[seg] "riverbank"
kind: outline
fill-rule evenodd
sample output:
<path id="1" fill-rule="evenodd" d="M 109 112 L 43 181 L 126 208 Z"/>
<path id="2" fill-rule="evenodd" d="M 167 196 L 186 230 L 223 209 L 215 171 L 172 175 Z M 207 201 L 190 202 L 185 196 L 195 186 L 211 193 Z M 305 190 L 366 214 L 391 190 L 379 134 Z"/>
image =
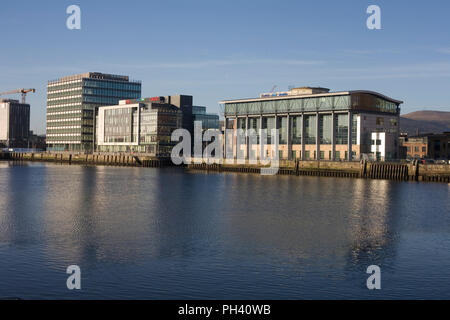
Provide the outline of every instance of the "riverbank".
<path id="1" fill-rule="evenodd" d="M 294 161 L 280 160 L 278 174 L 285 175 L 308 176 L 340 177 L 353 178 L 380 179 L 404 181 L 418 181 L 450 183 L 450 165 L 402 163 L 372 162 L 343 162 L 321 161 Z M 92 154 L 88 155 L 64 153 L 57 154 L 51 153 L 0 153 L 0 160 L 25 161 L 36 161 L 73 164 L 119 166 L 150 167 L 159 167 L 174 166 L 170 158 L 154 158 L 146 156 L 132 155 Z M 198 163 L 194 163 L 187 166 L 187 170 L 200 170 L 218 172 L 261 173 L 261 165 L 248 163 L 238 164 L 209 164 L 202 162 Z"/>
<path id="2" fill-rule="evenodd" d="M 3 154 L 3 160 L 22 161 L 29 161 L 48 162 L 73 164 L 96 165 L 119 166 L 151 167 L 162 167 L 172 165 L 171 158 L 154 158 L 146 156 L 131 155 L 95 154 L 87 154 L 89 155 L 82 154 L 60 153 L 9 153 L 7 154 Z"/>
<path id="3" fill-rule="evenodd" d="M 450 183 L 450 165 L 421 164 L 405 163 L 369 162 L 343 162 L 321 161 L 280 161 L 278 174 L 288 175 L 305 176 L 341 177 L 352 178 L 381 179 L 389 180 L 406 181 L 416 181 L 437 182 Z M 216 164 L 196 163 L 188 165 L 188 169 L 193 170 L 201 170 L 223 172 L 261 173 L 261 166 L 247 163 L 238 165 L 232 164 Z"/>

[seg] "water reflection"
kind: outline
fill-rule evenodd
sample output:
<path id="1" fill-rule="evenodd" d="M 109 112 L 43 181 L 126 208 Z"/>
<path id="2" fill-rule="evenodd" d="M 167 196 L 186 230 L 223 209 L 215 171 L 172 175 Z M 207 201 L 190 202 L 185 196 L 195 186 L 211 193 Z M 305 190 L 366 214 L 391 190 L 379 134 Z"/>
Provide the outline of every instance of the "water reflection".
<path id="1" fill-rule="evenodd" d="M 154 218 L 151 204 L 154 196 L 153 179 L 158 175 L 156 170 L 143 181 L 139 174 L 139 169 L 133 169 L 98 167 L 72 167 L 63 180 L 60 174 L 54 174 L 48 182 L 53 188 L 46 198 L 45 221 L 48 233 L 53 240 L 48 244 L 49 254 L 55 255 L 55 258 L 75 262 L 90 262 L 95 263 L 100 261 L 117 262 L 132 262 L 153 246 L 149 240 L 149 234 L 153 234 Z M 146 201 L 150 202 L 149 206 L 144 205 Z"/>
<path id="2" fill-rule="evenodd" d="M 128 297 L 167 298 L 268 298 L 267 292 L 274 293 L 269 298 L 328 298 L 338 294 L 342 297 L 359 297 L 367 293 L 361 289 L 367 266 L 373 264 L 381 265 L 384 270 L 401 270 L 428 253 L 427 245 L 439 250 L 439 261 L 444 267 L 450 259 L 447 248 L 450 242 L 449 189 L 446 185 L 434 184 L 398 183 L 390 181 L 279 176 L 262 176 L 249 174 L 189 173 L 176 169 L 158 169 L 91 167 L 37 164 L 11 166 L 0 162 L 0 281 L 6 284 L 0 294 L 22 296 L 28 294 L 26 283 L 31 283 L 43 290 L 65 294 L 56 283 L 64 283 L 65 267 L 75 263 L 88 271 L 89 283 L 98 285 L 85 294 L 95 297 L 117 297 L 117 287 Z M 432 195 L 434 203 L 426 202 Z M 416 248 L 426 247 L 425 253 Z"/>
<path id="3" fill-rule="evenodd" d="M 36 168 L 26 164 L 3 163 L 3 167 L 0 170 L 1 189 L 0 212 L 0 240 L 9 242 L 13 244 L 25 245 L 33 242 L 39 239 L 42 233 L 41 222 L 39 215 L 42 202 L 42 198 L 39 191 L 36 190 L 42 181 L 45 181 L 47 175 L 45 167 Z"/>
<path id="4" fill-rule="evenodd" d="M 247 248 L 248 252 L 258 252 L 271 255 L 275 259 L 289 259 L 302 264 L 306 262 L 319 265 L 333 258 L 334 267 L 345 268 L 348 263 L 347 259 L 350 250 L 353 264 L 358 263 L 358 256 L 363 252 L 370 252 L 370 249 L 382 248 L 384 252 L 394 239 L 391 234 L 396 225 L 389 222 L 390 181 L 376 181 L 356 180 L 286 177 L 262 177 L 249 175 L 245 176 L 234 175 L 228 177 L 227 198 L 223 204 L 225 211 L 232 214 L 224 215 L 222 223 L 228 227 L 227 232 L 233 245 L 230 249 L 237 248 Z M 234 191 L 232 185 L 238 184 L 239 188 Z"/>

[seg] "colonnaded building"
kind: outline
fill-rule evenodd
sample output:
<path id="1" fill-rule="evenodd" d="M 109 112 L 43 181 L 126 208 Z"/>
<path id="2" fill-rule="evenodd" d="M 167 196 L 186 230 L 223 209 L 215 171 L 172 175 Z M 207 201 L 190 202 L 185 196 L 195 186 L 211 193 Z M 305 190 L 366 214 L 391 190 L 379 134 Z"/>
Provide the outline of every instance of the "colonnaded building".
<path id="1" fill-rule="evenodd" d="M 257 137 L 257 144 L 250 150 L 248 137 L 243 147 L 237 148 L 236 138 L 232 139 L 225 137 L 225 145 L 232 146 L 233 157 L 243 157 L 256 159 L 260 153 L 265 156 L 270 156 L 271 148 L 266 146 L 261 151 L 260 144 L 260 134 L 266 134 L 269 143 L 272 129 L 279 129 L 279 159 L 300 160 L 359 160 L 364 154 L 374 159 L 384 161 L 399 158 L 399 139 L 400 106 L 403 102 L 388 97 L 376 92 L 359 90 L 355 91 L 333 92 L 326 88 L 314 87 L 300 87 L 284 92 L 261 94 L 259 98 L 229 100 L 218 102 L 224 106 L 225 124 L 227 129 L 242 129 L 245 133 L 250 129 L 255 129 Z"/>

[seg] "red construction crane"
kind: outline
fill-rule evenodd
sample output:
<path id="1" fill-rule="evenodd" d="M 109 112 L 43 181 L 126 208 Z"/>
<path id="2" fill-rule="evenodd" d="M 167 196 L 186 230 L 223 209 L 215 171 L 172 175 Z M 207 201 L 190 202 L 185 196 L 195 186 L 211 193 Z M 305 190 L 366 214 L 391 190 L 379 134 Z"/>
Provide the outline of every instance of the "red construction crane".
<path id="1" fill-rule="evenodd" d="M 5 92 L 0 93 L 0 96 L 4 95 L 19 94 L 19 93 L 22 94 L 22 103 L 25 104 L 26 102 L 26 95 L 31 92 L 34 93 L 36 92 L 36 89 L 19 89 L 17 90 L 16 90 Z"/>

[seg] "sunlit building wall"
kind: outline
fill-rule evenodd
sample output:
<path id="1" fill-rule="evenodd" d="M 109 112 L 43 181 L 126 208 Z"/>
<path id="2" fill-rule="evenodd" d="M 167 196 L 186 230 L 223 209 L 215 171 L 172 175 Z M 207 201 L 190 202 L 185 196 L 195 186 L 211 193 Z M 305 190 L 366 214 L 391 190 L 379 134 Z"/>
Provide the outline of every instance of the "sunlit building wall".
<path id="1" fill-rule="evenodd" d="M 235 130 L 240 129 L 246 132 L 251 129 L 255 129 L 258 143 L 254 148 L 247 148 L 244 144 L 239 152 L 244 151 L 245 157 L 260 158 L 260 138 L 262 134 L 266 134 L 268 145 L 272 142 L 271 135 L 272 129 L 279 129 L 279 159 L 300 160 L 359 160 L 363 154 L 374 157 L 372 153 L 372 132 L 386 132 L 395 146 L 395 150 L 386 155 L 386 159 L 393 159 L 398 158 L 398 142 L 400 115 L 400 106 L 402 102 L 371 91 L 359 91 L 331 92 L 325 88 L 319 88 L 301 87 L 285 92 L 270 94 L 262 94 L 260 98 L 221 101 L 225 109 L 226 128 Z M 233 154 L 237 158 L 236 138 L 228 144 L 233 144 Z M 275 156 L 269 154 L 271 147 L 262 151 L 267 156 Z"/>
<path id="2" fill-rule="evenodd" d="M 131 81 L 128 76 L 114 75 L 90 72 L 83 74 L 64 77 L 53 81 L 49 81 L 47 87 L 47 143 L 49 151 L 59 151 L 92 152 L 94 147 L 95 126 L 94 121 L 97 109 L 101 106 L 112 105 L 118 104 L 119 100 L 130 99 L 136 99 L 141 97 L 141 83 L 138 81 Z"/>

